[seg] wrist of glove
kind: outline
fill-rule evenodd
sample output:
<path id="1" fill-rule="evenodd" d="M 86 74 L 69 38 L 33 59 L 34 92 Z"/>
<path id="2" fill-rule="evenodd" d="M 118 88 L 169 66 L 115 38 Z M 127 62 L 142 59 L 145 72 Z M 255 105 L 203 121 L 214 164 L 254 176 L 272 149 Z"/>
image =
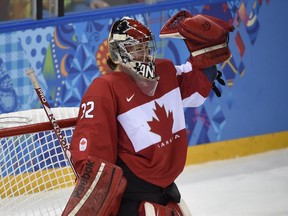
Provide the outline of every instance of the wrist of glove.
<path id="1" fill-rule="evenodd" d="M 212 89 L 218 98 L 219 97 L 221 96 L 221 92 L 220 91 L 217 87 L 215 83 L 215 81 L 218 81 L 220 85 L 225 85 L 225 81 L 222 78 L 222 74 L 221 72 L 217 70 L 217 66 L 216 65 L 203 69 L 202 70 L 202 71 L 208 79 L 212 84 Z"/>

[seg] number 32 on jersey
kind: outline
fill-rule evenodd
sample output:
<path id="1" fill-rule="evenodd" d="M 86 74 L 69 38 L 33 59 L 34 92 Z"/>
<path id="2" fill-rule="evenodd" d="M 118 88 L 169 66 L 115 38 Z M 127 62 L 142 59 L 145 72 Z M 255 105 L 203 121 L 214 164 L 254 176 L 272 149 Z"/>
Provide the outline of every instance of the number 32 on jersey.
<path id="1" fill-rule="evenodd" d="M 85 103 L 83 103 L 81 104 L 82 114 L 80 119 L 85 118 L 92 118 L 95 116 L 92 113 L 92 112 L 94 109 L 94 101 L 89 101 Z"/>

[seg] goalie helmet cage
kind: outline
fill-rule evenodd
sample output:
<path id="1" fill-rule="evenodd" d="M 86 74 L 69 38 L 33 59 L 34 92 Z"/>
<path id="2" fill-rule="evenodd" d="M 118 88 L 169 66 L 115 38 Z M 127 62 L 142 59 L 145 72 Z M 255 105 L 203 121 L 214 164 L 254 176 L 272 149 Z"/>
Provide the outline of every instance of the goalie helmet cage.
<path id="1" fill-rule="evenodd" d="M 72 192 L 75 181 L 75 176 L 66 158 L 50 123 L 43 109 L 30 110 L 4 114 L 0 114 L 0 212 L 4 215 L 26 215 L 56 216 L 61 215 Z M 70 143 L 71 138 L 76 122 L 76 118 L 78 114 L 78 108 L 53 108 L 52 111 L 68 143 Z"/>

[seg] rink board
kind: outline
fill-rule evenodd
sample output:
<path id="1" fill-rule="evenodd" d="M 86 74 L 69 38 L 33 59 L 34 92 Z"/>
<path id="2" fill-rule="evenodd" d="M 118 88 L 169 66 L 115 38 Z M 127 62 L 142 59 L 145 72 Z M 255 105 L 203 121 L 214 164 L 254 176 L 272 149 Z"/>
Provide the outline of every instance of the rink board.
<path id="1" fill-rule="evenodd" d="M 237 139 L 199 145 L 188 148 L 188 154 L 186 162 L 186 165 L 194 164 L 203 163 L 211 161 L 228 159 L 250 155 L 284 148 L 288 148 L 288 131 L 282 131 L 284 132 L 274 133 Z"/>

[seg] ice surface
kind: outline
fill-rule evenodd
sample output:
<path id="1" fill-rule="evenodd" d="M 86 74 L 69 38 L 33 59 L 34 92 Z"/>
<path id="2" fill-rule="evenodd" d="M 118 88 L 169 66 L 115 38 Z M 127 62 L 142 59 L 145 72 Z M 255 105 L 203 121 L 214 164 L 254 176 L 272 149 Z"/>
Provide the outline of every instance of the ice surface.
<path id="1" fill-rule="evenodd" d="M 182 175 L 176 181 L 184 199 L 188 205 L 191 211 L 193 216 L 284 216 L 288 216 L 288 149 L 281 149 L 283 150 L 272 151 L 245 157 L 196 165 L 186 167 Z"/>

